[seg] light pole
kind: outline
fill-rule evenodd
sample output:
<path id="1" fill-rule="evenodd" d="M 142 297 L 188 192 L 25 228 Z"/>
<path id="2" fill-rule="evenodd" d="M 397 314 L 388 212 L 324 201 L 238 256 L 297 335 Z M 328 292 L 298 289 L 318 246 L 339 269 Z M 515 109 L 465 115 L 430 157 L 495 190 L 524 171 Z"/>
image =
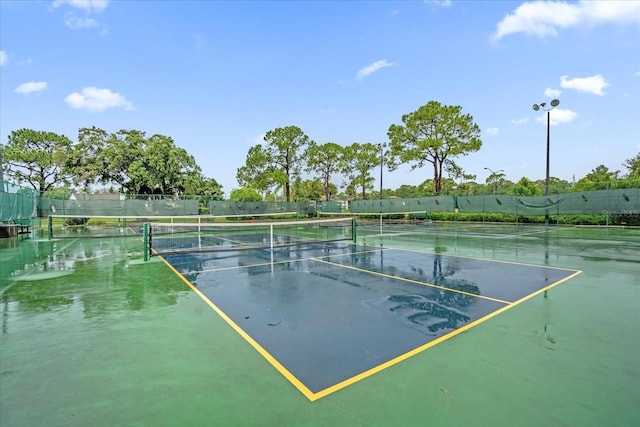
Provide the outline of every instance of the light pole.
<path id="1" fill-rule="evenodd" d="M 490 177 L 493 177 L 494 181 L 494 189 L 493 193 L 495 196 L 497 189 L 497 177 L 499 173 L 504 172 L 504 170 L 501 170 L 495 171 L 490 168 L 486 167 L 484 167 L 484 169 L 490 171 L 491 173 Z"/>
<path id="2" fill-rule="evenodd" d="M 384 156 L 383 158 L 385 145 L 386 144 L 382 143 L 380 145 L 380 192 L 379 197 L 382 201 L 383 195 L 382 197 L 383 187 L 383 174 Z"/>
<path id="3" fill-rule="evenodd" d="M 558 99 L 554 99 L 550 102 L 550 106 L 546 108 L 546 101 L 539 104 L 534 104 L 533 107 L 534 111 L 538 111 L 541 109 L 547 112 L 547 132 L 546 155 L 546 168 L 545 191 L 545 196 L 549 197 L 549 183 L 550 175 L 549 177 L 550 163 L 550 111 L 559 105 L 560 101 Z M 549 211 L 548 206 L 545 210 L 545 227 L 548 227 L 549 223 Z"/>
<path id="4" fill-rule="evenodd" d="M 382 197 L 383 187 L 383 172 L 384 156 L 383 158 L 385 145 L 384 143 L 380 143 L 380 192 L 379 196 L 380 202 L 380 215 L 379 222 L 380 234 L 382 235 L 383 228 L 382 211 L 382 203 L 383 195 Z"/>

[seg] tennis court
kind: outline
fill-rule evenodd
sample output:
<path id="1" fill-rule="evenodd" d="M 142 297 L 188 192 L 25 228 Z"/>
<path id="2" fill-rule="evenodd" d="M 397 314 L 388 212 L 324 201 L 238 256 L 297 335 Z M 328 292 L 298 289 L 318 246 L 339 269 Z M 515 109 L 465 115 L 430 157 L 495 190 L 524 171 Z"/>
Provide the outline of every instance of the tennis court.
<path id="1" fill-rule="evenodd" d="M 640 421 L 637 399 L 640 394 L 640 332 L 637 305 L 640 295 L 640 230 L 633 228 L 538 227 L 444 224 L 402 224 L 380 230 L 373 224 L 359 228 L 355 242 L 345 240 L 346 232 L 320 246 L 307 242 L 273 244 L 272 237 L 257 237 L 265 246 L 250 251 L 226 246 L 220 250 L 174 250 L 145 262 L 141 236 L 61 239 L 21 239 L 0 249 L 2 297 L 0 425 L 391 425 L 637 425 Z M 224 239 L 244 245 L 249 237 Z"/>

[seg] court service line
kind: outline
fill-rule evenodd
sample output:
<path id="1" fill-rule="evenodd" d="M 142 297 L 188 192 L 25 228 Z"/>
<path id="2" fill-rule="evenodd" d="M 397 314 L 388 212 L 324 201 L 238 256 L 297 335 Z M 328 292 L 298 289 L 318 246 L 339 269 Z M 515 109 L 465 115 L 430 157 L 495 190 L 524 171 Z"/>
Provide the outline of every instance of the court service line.
<path id="1" fill-rule="evenodd" d="M 315 261 L 335 266 L 380 276 L 392 279 L 395 279 L 411 283 L 434 288 L 474 297 L 492 301 L 504 304 L 511 304 L 512 302 L 486 296 L 471 293 L 429 283 L 387 274 L 370 270 L 367 270 L 355 267 L 336 263 L 320 259 L 314 259 Z"/>
<path id="2" fill-rule="evenodd" d="M 266 261 L 262 263 L 251 264 L 239 266 L 224 267 L 201 270 L 189 271 L 189 274 L 198 273 L 212 272 L 216 272 L 234 270 L 238 270 L 255 267 L 276 265 L 280 264 L 300 262 L 307 261 L 315 261 L 318 259 L 315 257 L 305 257 L 307 258 L 290 259 L 279 261 Z M 343 254 L 323 255 L 323 257 L 330 258 L 330 257 L 347 256 L 377 252 L 381 251 L 384 248 L 376 248 L 376 249 L 361 251 L 345 253 Z"/>
<path id="3" fill-rule="evenodd" d="M 503 260 L 487 258 L 482 258 L 470 256 L 460 255 L 446 254 L 426 251 L 422 251 L 413 249 L 408 249 L 389 247 L 385 247 L 385 249 L 399 251 L 405 251 L 415 253 L 433 255 L 455 258 L 459 258 L 475 260 L 487 262 L 492 262 L 525 266 L 532 267 L 545 268 L 557 270 L 570 271 L 577 271 L 577 270 L 570 268 L 543 265 L 531 263 L 518 262 Z"/>
<path id="4" fill-rule="evenodd" d="M 208 305 L 228 324 L 243 338 L 295 387 L 311 401 L 315 401 L 318 397 L 287 369 L 264 348 L 228 316 L 204 294 L 169 263 L 161 256 L 162 261 L 192 290 Z"/>

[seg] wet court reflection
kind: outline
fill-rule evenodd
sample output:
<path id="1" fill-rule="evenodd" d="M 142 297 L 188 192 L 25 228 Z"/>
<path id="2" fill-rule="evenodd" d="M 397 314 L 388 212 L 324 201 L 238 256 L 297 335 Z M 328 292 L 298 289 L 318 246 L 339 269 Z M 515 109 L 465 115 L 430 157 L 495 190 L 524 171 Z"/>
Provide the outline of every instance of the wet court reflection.
<path id="1" fill-rule="evenodd" d="M 230 253 L 167 255 L 167 260 L 202 292 L 208 299 L 313 393 L 317 393 L 428 344 L 435 339 L 453 333 L 460 328 L 552 283 L 548 279 L 556 280 L 569 275 L 572 271 L 456 257 L 439 254 L 394 250 L 338 243 L 314 247 L 294 247 Z"/>
<path id="2" fill-rule="evenodd" d="M 17 251 L 12 251 L 12 255 L 20 259 L 16 263 L 2 263 L 1 274 L 0 300 L 3 304 L 3 327 L 10 328 L 12 313 L 28 314 L 32 322 L 37 322 L 38 316 L 43 313 L 72 311 L 81 314 L 84 319 L 102 318 L 127 312 L 176 304 L 179 295 L 190 292 L 180 280 L 166 280 L 166 270 L 161 263 L 134 263 L 131 258 L 131 248 L 139 248 L 138 241 L 121 241 L 87 239 L 81 240 L 43 241 L 23 241 Z"/>

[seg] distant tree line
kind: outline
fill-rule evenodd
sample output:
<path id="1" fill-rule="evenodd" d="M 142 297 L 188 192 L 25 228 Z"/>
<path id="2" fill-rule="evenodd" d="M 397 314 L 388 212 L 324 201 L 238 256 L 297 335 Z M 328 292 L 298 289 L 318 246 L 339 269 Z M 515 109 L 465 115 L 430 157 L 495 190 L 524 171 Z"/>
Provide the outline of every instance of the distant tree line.
<path id="1" fill-rule="evenodd" d="M 463 114 L 461 107 L 444 105 L 432 100 L 414 112 L 401 116 L 402 124 L 391 124 L 387 133 L 389 143 L 355 142 L 345 147 L 333 142 L 317 143 L 296 126 L 277 128 L 266 132 L 263 143 L 249 147 L 244 166 L 238 167 L 236 177 L 242 187 L 231 191 L 230 199 L 234 201 L 331 199 L 406 198 L 446 194 L 472 195 L 485 194 L 543 195 L 546 182 L 522 178 L 516 183 L 507 180 L 503 171 L 492 172 L 483 183 L 475 183 L 475 176 L 464 171 L 454 160 L 481 149 L 480 129 L 469 114 Z M 119 192 L 128 194 L 194 196 L 222 199 L 223 188 L 215 179 L 204 176 L 194 157 L 175 145 L 172 137 L 156 134 L 149 137 L 144 132 L 136 130 L 122 130 L 112 133 L 95 127 L 79 129 L 77 144 L 64 136 L 50 132 L 27 129 L 16 130 L 9 135 L 7 144 L 1 147 L 4 172 L 19 184 L 27 184 L 42 194 L 63 196 L 73 190 Z M 554 193 L 640 186 L 640 153 L 622 163 L 629 172 L 611 171 L 601 164 L 576 182 L 568 182 L 550 176 L 550 190 Z M 409 165 L 411 170 L 427 168 L 431 176 L 418 185 L 403 185 L 396 189 L 374 190 L 375 174 L 384 167 L 390 173 L 403 164 Z M 340 191 L 334 181 L 341 178 Z"/>
<path id="2" fill-rule="evenodd" d="M 23 129 L 11 132 L 6 145 L 2 147 L 4 168 L 7 175 L 19 183 L 26 183 L 42 194 L 49 192 L 60 194 L 61 190 L 76 187 L 88 192 L 96 185 L 115 191 L 131 194 L 197 195 L 222 196 L 222 188 L 215 179 L 204 177 L 194 158 L 183 149 L 176 146 L 172 138 L 157 134 L 147 137 L 144 132 L 135 130 L 123 130 L 113 133 L 94 127 L 79 129 L 78 140 L 75 144 L 65 136 L 49 132 Z"/>
<path id="3" fill-rule="evenodd" d="M 332 142 L 318 144 L 310 139 L 301 129 L 295 126 L 274 129 L 265 135 L 263 143 L 250 148 L 244 165 L 237 170 L 237 178 L 240 185 L 256 189 L 265 194 L 283 188 L 285 201 L 292 201 L 292 193 L 301 198 L 318 198 L 321 194 L 328 201 L 335 193 L 335 186 L 330 179 L 338 174 L 344 178 L 342 185 L 348 198 L 367 198 L 367 192 L 372 193 L 374 181 L 373 171 L 383 164 L 392 172 L 401 164 L 409 164 L 412 170 L 429 164 L 432 169 L 435 194 L 441 194 L 444 171 L 455 171 L 463 175 L 462 169 L 454 162 L 455 158 L 479 150 L 482 145 L 479 126 L 475 124 L 471 115 L 462 113 L 462 108 L 458 106 L 446 106 L 431 100 L 416 111 L 402 116 L 402 125 L 392 124 L 387 133 L 389 140 L 388 150 L 383 143 L 355 142 L 347 146 L 341 146 Z M 315 179 L 304 181 L 300 178 L 302 170 L 317 175 Z"/>

